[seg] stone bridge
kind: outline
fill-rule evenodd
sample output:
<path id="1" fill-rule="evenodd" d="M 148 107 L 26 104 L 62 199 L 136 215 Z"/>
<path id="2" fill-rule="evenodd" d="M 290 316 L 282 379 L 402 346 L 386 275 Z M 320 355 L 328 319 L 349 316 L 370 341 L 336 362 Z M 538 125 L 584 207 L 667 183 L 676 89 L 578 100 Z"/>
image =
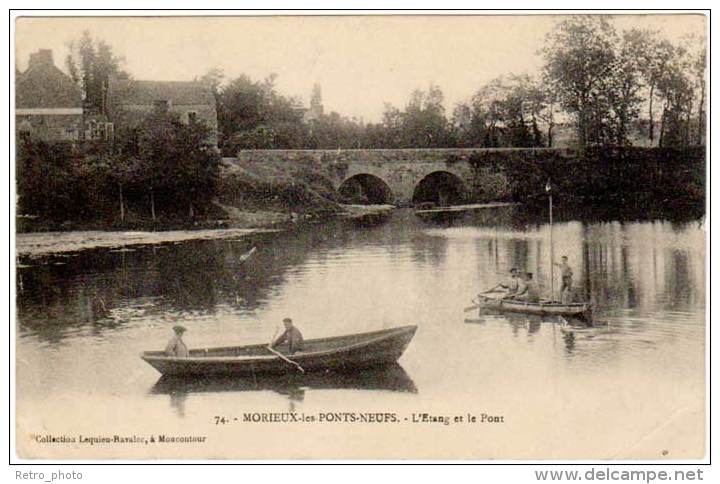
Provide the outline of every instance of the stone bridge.
<path id="1" fill-rule="evenodd" d="M 256 150 L 239 152 L 235 159 L 225 160 L 242 164 L 261 164 L 267 167 L 274 165 L 275 172 L 283 172 L 282 166 L 289 166 L 321 174 L 341 193 L 354 200 L 367 203 L 389 203 L 404 205 L 431 202 L 443 205 L 459 203 L 474 200 L 486 201 L 507 198 L 509 191 L 507 176 L 498 167 L 509 160 L 522 163 L 536 164 L 549 159 L 569 159 L 575 156 L 571 150 L 546 148 L 499 148 L 495 149 L 407 149 L 319 150 Z"/>

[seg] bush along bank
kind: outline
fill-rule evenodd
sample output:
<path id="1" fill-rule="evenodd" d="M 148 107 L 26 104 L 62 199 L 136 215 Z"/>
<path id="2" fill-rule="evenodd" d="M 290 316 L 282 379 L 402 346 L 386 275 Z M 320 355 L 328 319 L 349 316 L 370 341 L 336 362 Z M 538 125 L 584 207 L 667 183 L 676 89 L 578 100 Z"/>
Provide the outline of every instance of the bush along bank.
<path id="1" fill-rule="evenodd" d="M 483 153 L 482 163 L 493 163 L 506 178 L 510 199 L 527 206 L 541 208 L 547 204 L 546 184 L 550 181 L 554 197 L 568 206 L 584 209 L 607 210 L 617 214 L 634 214 L 650 216 L 654 213 L 668 214 L 674 212 L 696 216 L 703 216 L 705 210 L 706 170 L 705 147 L 694 147 L 681 149 L 628 147 L 624 148 L 589 148 L 573 156 L 559 155 L 552 152 L 536 152 L 532 163 L 518 153 Z"/>

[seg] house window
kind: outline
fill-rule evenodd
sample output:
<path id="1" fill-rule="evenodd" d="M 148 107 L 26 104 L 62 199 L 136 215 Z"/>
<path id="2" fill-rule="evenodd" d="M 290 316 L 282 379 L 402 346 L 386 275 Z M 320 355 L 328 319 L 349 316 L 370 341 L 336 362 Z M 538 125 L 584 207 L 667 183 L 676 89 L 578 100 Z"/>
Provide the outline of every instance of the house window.
<path id="1" fill-rule="evenodd" d="M 195 124 L 197 121 L 197 112 L 191 111 L 187 113 L 188 120 L 188 124 Z"/>
<path id="2" fill-rule="evenodd" d="M 167 113 L 169 110 L 169 100 L 154 100 L 153 103 L 154 108 L 156 112 L 161 113 Z"/>

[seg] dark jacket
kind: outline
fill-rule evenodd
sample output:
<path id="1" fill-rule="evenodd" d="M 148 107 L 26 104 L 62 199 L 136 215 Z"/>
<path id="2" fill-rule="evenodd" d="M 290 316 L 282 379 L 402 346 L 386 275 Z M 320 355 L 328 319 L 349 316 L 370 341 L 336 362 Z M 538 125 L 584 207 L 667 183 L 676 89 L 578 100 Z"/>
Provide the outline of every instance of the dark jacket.
<path id="1" fill-rule="evenodd" d="M 304 341 L 301 332 L 295 327 L 293 326 L 287 329 L 286 329 L 284 333 L 274 342 L 272 346 L 275 347 L 282 344 L 287 342 L 289 347 L 288 352 L 291 354 L 304 349 Z"/>

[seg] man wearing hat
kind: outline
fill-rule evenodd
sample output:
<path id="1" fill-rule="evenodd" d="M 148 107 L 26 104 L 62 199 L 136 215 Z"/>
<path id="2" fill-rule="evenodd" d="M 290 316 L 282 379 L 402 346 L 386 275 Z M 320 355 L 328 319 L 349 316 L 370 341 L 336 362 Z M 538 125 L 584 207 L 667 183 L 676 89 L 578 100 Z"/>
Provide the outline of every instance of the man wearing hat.
<path id="1" fill-rule="evenodd" d="M 282 335 L 273 342 L 271 346 L 273 348 L 286 342 L 288 343 L 289 348 L 287 353 L 291 354 L 304 349 L 304 341 L 301 333 L 293 324 L 292 319 L 286 317 L 283 321 L 285 328 L 285 330 Z"/>
<path id="2" fill-rule="evenodd" d="M 510 276 L 509 280 L 505 283 L 500 283 L 491 289 L 484 292 L 487 293 L 494 292 L 498 289 L 503 289 L 506 293 L 505 297 L 511 297 L 518 292 L 519 284 L 519 270 L 516 268 L 511 268 L 509 272 L 510 272 Z"/>
<path id="3" fill-rule="evenodd" d="M 173 330 L 175 334 L 168 343 L 165 349 L 165 351 L 168 356 L 181 357 L 189 357 L 189 352 L 185 344 L 182 339 L 182 336 L 186 329 L 185 327 L 178 325 L 173 326 Z"/>

